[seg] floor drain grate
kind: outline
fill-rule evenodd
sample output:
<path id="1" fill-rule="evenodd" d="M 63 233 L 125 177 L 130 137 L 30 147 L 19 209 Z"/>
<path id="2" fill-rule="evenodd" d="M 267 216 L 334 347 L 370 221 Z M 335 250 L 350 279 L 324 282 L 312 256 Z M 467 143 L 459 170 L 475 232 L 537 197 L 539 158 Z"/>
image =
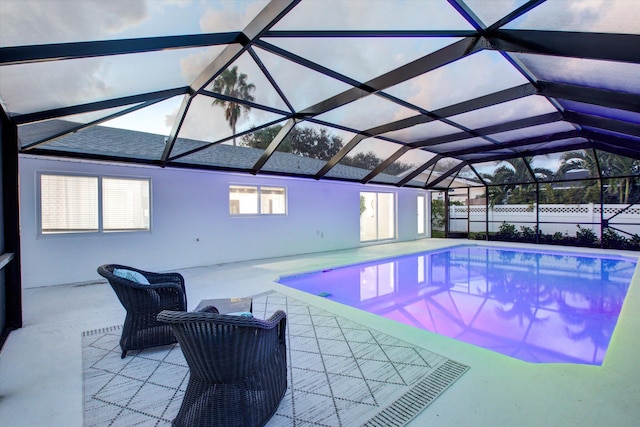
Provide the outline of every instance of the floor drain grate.
<path id="1" fill-rule="evenodd" d="M 463 374 L 469 369 L 469 367 L 450 360 L 448 360 L 417 384 L 408 392 L 365 424 L 368 427 L 388 427 L 403 426 L 410 421 L 430 404 L 437 397 Z"/>

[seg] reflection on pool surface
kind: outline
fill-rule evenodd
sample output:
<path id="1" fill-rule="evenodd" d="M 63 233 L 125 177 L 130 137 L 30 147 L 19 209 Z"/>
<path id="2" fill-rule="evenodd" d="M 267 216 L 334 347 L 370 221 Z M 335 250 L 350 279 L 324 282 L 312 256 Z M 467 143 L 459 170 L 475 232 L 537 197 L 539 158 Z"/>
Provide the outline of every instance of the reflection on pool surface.
<path id="1" fill-rule="evenodd" d="M 526 361 L 538 363 L 572 363 L 601 365 L 605 355 L 636 265 L 636 259 L 571 254 L 558 252 L 533 252 L 471 245 L 456 247 L 441 251 L 416 254 L 307 274 L 280 278 L 281 284 L 317 295 L 327 295 L 332 300 L 395 320 Z"/>

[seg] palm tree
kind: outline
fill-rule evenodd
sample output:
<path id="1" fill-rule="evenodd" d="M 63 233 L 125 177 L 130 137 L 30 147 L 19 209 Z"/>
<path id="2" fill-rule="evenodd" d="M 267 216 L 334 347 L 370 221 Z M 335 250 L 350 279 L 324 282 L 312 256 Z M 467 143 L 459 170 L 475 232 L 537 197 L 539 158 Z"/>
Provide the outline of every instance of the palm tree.
<path id="1" fill-rule="evenodd" d="M 238 66 L 231 67 L 233 68 L 228 68 L 215 79 L 212 86 L 213 91 L 235 99 L 247 101 L 255 101 L 251 93 L 256 89 L 254 83 L 247 83 L 247 75 L 243 73 L 238 73 Z M 215 99 L 212 104 L 220 106 L 224 108 L 225 118 L 228 122 L 232 130 L 233 138 L 233 145 L 236 146 L 236 124 L 243 111 L 247 114 L 250 109 L 247 105 L 220 99 Z"/>
<path id="2" fill-rule="evenodd" d="M 595 152 L 594 150 L 579 150 L 563 153 L 561 160 L 560 167 L 557 173 L 560 177 L 572 170 L 587 170 L 591 176 L 595 177 L 600 176 L 599 165 L 601 169 L 602 178 L 612 178 L 608 180 L 607 193 L 611 195 L 614 202 L 628 204 L 633 189 L 634 181 L 628 175 L 635 175 L 640 162 L 636 160 L 618 155 L 602 151 Z M 599 195 L 597 191 L 597 181 L 587 181 L 585 185 L 585 197 L 590 201 L 595 198 L 594 194 Z"/>
<path id="3" fill-rule="evenodd" d="M 598 164 L 598 160 L 603 160 L 604 156 L 597 159 L 594 150 L 579 150 L 564 152 L 560 158 L 560 163 L 555 175 L 556 179 L 567 179 L 567 173 L 572 171 L 587 170 L 589 177 L 599 177 Z M 600 196 L 599 182 L 595 180 L 584 180 L 579 185 L 575 184 L 571 185 L 569 189 L 564 190 L 562 196 L 563 203 L 583 203 L 587 202 L 594 203 L 598 203 Z"/>
<path id="4" fill-rule="evenodd" d="M 640 161 L 623 156 L 607 153 L 606 160 L 601 161 L 603 176 L 612 177 L 618 176 L 619 178 L 610 180 L 609 192 L 615 194 L 617 186 L 617 195 L 618 203 L 622 203 L 626 204 L 630 203 L 631 195 L 634 193 L 636 181 L 629 176 L 638 175 L 638 170 L 640 166 Z M 599 156 L 602 158 L 604 152 L 599 152 Z"/>
<path id="5" fill-rule="evenodd" d="M 505 160 L 503 164 L 494 170 L 493 174 L 483 174 L 483 177 L 492 185 L 489 189 L 489 198 L 491 207 L 497 204 L 506 203 L 514 204 L 523 203 L 531 203 L 535 198 L 536 187 L 534 178 L 531 174 L 530 169 L 534 174 L 536 179 L 545 180 L 550 179 L 552 172 L 546 168 L 534 167 L 530 166 L 533 160 L 532 156 Z"/>

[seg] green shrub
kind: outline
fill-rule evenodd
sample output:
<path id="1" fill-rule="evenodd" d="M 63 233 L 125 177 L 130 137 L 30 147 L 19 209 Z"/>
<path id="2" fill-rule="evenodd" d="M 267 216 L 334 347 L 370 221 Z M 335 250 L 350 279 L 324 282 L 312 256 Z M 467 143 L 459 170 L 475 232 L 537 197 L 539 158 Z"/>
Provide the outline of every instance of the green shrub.
<path id="1" fill-rule="evenodd" d="M 551 237 L 551 243 L 554 244 L 562 244 L 566 243 L 567 237 L 569 236 L 567 236 L 561 232 L 555 232 Z"/>
<path id="2" fill-rule="evenodd" d="M 590 247 L 597 246 L 599 242 L 598 238 L 594 232 L 589 228 L 583 228 L 579 225 L 577 225 L 578 230 L 576 234 L 577 245 L 582 246 L 586 246 Z"/>
<path id="3" fill-rule="evenodd" d="M 603 230 L 603 234 L 602 243 L 605 248 L 616 249 L 621 249 L 624 247 L 624 243 L 626 239 L 618 234 L 613 230 L 607 227 Z"/>
<path id="4" fill-rule="evenodd" d="M 640 250 L 640 236 L 636 234 L 634 234 L 628 241 L 628 245 L 629 245 L 628 249 L 635 250 Z"/>
<path id="5" fill-rule="evenodd" d="M 520 233 L 524 241 L 530 242 L 534 242 L 536 239 L 536 233 L 534 229 L 526 226 L 521 226 L 520 231 L 521 229 Z"/>
<path id="6" fill-rule="evenodd" d="M 514 240 L 518 238 L 520 234 L 516 230 L 515 225 L 504 222 L 499 228 L 497 235 L 498 239 L 507 240 Z"/>
<path id="7" fill-rule="evenodd" d="M 471 240 L 486 240 L 486 234 L 483 232 L 469 232 L 468 238 Z"/>

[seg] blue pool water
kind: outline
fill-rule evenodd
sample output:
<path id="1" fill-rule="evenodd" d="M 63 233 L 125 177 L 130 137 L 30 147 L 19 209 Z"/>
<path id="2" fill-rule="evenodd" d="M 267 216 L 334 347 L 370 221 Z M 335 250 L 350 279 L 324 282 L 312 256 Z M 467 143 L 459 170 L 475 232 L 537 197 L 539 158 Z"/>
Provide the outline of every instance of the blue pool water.
<path id="1" fill-rule="evenodd" d="M 636 259 L 555 252 L 538 252 L 469 245 L 360 264 L 312 273 L 281 278 L 279 283 L 338 302 L 529 362 L 542 363 L 571 363 L 601 365 L 619 316 L 636 264 Z"/>

